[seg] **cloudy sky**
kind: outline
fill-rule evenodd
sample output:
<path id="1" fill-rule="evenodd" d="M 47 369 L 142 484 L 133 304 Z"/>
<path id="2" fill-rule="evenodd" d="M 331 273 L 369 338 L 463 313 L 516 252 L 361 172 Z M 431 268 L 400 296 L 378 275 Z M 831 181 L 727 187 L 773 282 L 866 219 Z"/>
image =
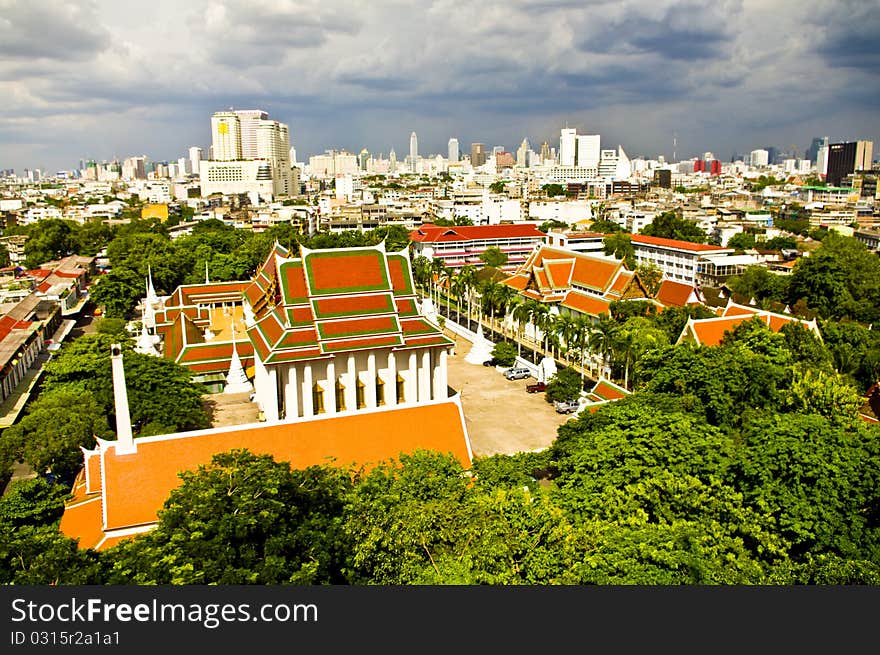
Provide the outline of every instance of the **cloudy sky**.
<path id="1" fill-rule="evenodd" d="M 672 134 L 677 133 L 679 159 L 711 150 L 721 159 L 765 145 L 805 149 L 814 135 L 839 140 L 880 139 L 880 0 L 345 0 L 153 0 L 144 3 L 127 0 L 0 0 L 0 168 L 40 167 L 51 170 L 75 168 L 81 158 L 109 159 L 144 154 L 156 160 L 181 157 L 189 145 L 209 146 L 211 112 L 227 108 L 260 108 L 289 126 L 299 159 L 332 148 L 406 154 L 411 130 L 418 132 L 421 155 L 445 151 L 448 137 L 457 136 L 464 152 L 474 140 L 514 150 L 525 136 L 535 148 L 544 140 L 556 146 L 561 126 L 602 135 L 603 148 L 621 144 L 630 156 L 672 156 Z"/>

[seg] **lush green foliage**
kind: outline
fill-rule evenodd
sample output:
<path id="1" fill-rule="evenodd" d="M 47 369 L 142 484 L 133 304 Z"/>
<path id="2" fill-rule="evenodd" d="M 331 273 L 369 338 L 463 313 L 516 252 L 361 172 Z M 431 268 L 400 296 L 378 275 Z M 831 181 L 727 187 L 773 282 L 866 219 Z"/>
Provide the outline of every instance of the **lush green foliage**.
<path id="1" fill-rule="evenodd" d="M 577 399 L 583 388 L 583 380 L 580 374 L 572 368 L 564 368 L 559 370 L 550 379 L 547 383 L 545 398 L 547 402 L 568 401 Z"/>
<path id="2" fill-rule="evenodd" d="M 494 246 L 486 249 L 484 252 L 480 254 L 479 259 L 488 266 L 498 268 L 507 263 L 509 257 L 499 248 Z"/>
<path id="3" fill-rule="evenodd" d="M 645 235 L 701 243 L 705 243 L 707 237 L 701 228 L 693 221 L 683 219 L 677 211 L 666 211 L 655 217 L 651 223 L 643 228 L 640 233 Z"/>
<path id="4" fill-rule="evenodd" d="M 497 360 L 501 366 L 511 366 L 514 364 L 517 354 L 517 347 L 507 341 L 500 341 L 492 348 L 492 357 Z"/>

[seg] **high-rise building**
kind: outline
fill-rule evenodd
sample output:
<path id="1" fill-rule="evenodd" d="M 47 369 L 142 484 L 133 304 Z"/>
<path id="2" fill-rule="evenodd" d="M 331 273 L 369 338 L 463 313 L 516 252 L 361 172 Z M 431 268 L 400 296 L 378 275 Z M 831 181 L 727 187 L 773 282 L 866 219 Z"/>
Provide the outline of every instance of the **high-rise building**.
<path id="1" fill-rule="evenodd" d="M 577 145 L 577 154 L 576 165 L 579 167 L 593 167 L 598 166 L 601 158 L 600 143 L 600 135 L 579 135 L 576 137 Z"/>
<path id="2" fill-rule="evenodd" d="M 361 171 L 366 171 L 368 162 L 370 158 L 370 154 L 368 150 L 364 147 L 359 154 L 359 167 Z"/>
<path id="3" fill-rule="evenodd" d="M 551 158 L 550 146 L 549 146 L 548 142 L 544 141 L 541 147 L 541 162 L 545 161 Z"/>
<path id="4" fill-rule="evenodd" d="M 202 148 L 195 146 L 189 148 L 188 152 L 190 163 L 190 171 L 194 174 L 198 175 L 200 170 L 199 168 L 199 164 L 202 159 Z"/>
<path id="5" fill-rule="evenodd" d="M 754 167 L 766 167 L 769 162 L 769 152 L 765 149 L 757 149 L 750 152 L 749 164 Z"/>
<path id="6" fill-rule="evenodd" d="M 261 157 L 258 152 L 257 137 L 257 132 L 260 122 L 268 119 L 267 112 L 260 110 L 238 110 L 234 112 L 239 117 L 241 149 L 241 158 L 246 159 L 256 159 Z"/>
<path id="7" fill-rule="evenodd" d="M 560 138 L 559 157 L 559 165 L 564 166 L 574 166 L 576 159 L 576 145 L 577 137 L 575 129 L 565 128 L 561 130 Z"/>
<path id="8" fill-rule="evenodd" d="M 418 159 L 418 141 L 417 137 L 416 132 L 413 131 L 410 136 L 409 152 L 411 160 L 414 162 Z"/>
<path id="9" fill-rule="evenodd" d="M 471 165 L 474 167 L 479 167 L 486 163 L 486 155 L 485 144 L 481 143 L 471 143 Z"/>
<path id="10" fill-rule="evenodd" d="M 212 117 L 212 148 L 210 161 L 264 160 L 268 166 L 273 195 L 290 195 L 292 191 L 289 133 L 288 125 L 268 119 L 268 114 L 260 109 L 236 111 L 216 112 Z M 205 187 L 212 188 L 211 183 L 223 184 L 222 193 L 231 193 L 236 183 L 241 183 L 243 192 L 255 191 L 259 193 L 266 193 L 265 174 L 266 166 L 262 166 L 233 169 L 212 167 L 210 176 L 203 175 L 201 163 L 199 169 L 203 185 L 202 193 L 206 193 Z"/>
<path id="11" fill-rule="evenodd" d="M 235 112 L 229 111 L 227 112 L 217 112 L 213 114 L 211 119 L 212 127 L 212 142 L 213 152 L 212 159 L 219 161 L 230 161 L 242 159 L 241 140 L 241 131 L 239 117 Z"/>
<path id="12" fill-rule="evenodd" d="M 530 148 L 529 143 L 527 138 L 524 138 L 520 146 L 517 151 L 516 164 L 519 167 L 529 167 L 528 154 Z"/>
<path id="13" fill-rule="evenodd" d="M 448 159 L 449 163 L 458 162 L 460 157 L 459 148 L 459 143 L 457 138 L 450 138 L 448 142 Z"/>
<path id="14" fill-rule="evenodd" d="M 819 151 L 821 147 L 829 145 L 829 137 L 813 137 L 811 144 L 805 153 L 805 158 L 814 164 L 817 163 Z"/>
<path id="15" fill-rule="evenodd" d="M 860 170 L 870 170 L 872 166 L 873 142 L 862 140 L 850 142 L 835 143 L 828 146 L 826 179 L 830 186 L 839 186 L 845 176 Z"/>

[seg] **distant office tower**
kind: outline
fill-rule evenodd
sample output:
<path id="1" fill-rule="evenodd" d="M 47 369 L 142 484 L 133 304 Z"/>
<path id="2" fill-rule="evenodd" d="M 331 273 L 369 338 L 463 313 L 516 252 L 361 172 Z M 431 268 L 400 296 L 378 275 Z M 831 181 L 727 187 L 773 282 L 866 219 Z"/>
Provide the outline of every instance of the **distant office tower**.
<path id="1" fill-rule="evenodd" d="M 486 163 L 486 155 L 485 144 L 481 143 L 471 143 L 471 165 L 474 167 L 479 167 Z"/>
<path id="2" fill-rule="evenodd" d="M 295 166 L 297 163 L 297 155 L 295 147 L 291 146 L 290 150 L 289 151 L 289 157 L 291 164 L 291 166 Z"/>
<path id="3" fill-rule="evenodd" d="M 667 169 L 654 169 L 654 186 L 665 188 L 671 188 L 671 170 Z"/>
<path id="4" fill-rule="evenodd" d="M 396 171 L 397 167 L 397 159 L 395 150 L 392 148 L 389 154 L 389 171 L 392 172 Z"/>
<path id="5" fill-rule="evenodd" d="M 528 153 L 530 148 L 529 143 L 527 138 L 524 138 L 520 146 L 517 151 L 516 164 L 519 167 L 525 167 L 529 166 Z"/>
<path id="6" fill-rule="evenodd" d="M 190 163 L 190 169 L 193 174 L 199 174 L 199 164 L 202 158 L 202 148 L 194 146 L 190 147 L 188 151 Z"/>
<path id="7" fill-rule="evenodd" d="M 364 147 L 359 154 L 359 167 L 361 171 L 366 171 L 368 162 L 370 157 L 369 151 Z"/>
<path id="8" fill-rule="evenodd" d="M 873 141 L 861 140 L 856 142 L 855 170 L 858 171 L 871 170 L 873 166 Z"/>
<path id="9" fill-rule="evenodd" d="M 542 143 L 541 150 L 541 158 L 542 162 L 547 160 L 551 158 L 550 147 L 547 141 Z"/>
<path id="10" fill-rule="evenodd" d="M 837 143 L 828 145 L 826 181 L 832 186 L 839 186 L 845 176 L 860 170 L 870 170 L 872 166 L 873 141 L 861 141 Z"/>
<path id="11" fill-rule="evenodd" d="M 579 135 L 576 137 L 577 145 L 577 154 L 576 165 L 580 167 L 593 167 L 598 166 L 601 158 L 600 143 L 600 135 Z"/>
<path id="12" fill-rule="evenodd" d="M 805 154 L 805 159 L 806 159 L 815 164 L 818 160 L 818 154 L 821 147 L 829 145 L 829 137 L 825 137 L 814 137 L 810 145 Z"/>
<path id="13" fill-rule="evenodd" d="M 242 159 L 240 122 L 237 113 L 231 112 L 216 112 L 211 117 L 212 129 L 213 159 L 219 161 L 229 161 Z"/>
<path id="14" fill-rule="evenodd" d="M 779 154 L 779 149 L 773 146 L 764 146 L 763 149 L 767 151 L 768 155 L 768 165 L 777 163 L 777 161 Z"/>
<path id="15" fill-rule="evenodd" d="M 257 130 L 261 121 L 264 121 L 269 118 L 267 112 L 260 110 L 238 110 L 234 113 L 239 117 L 241 150 L 241 158 L 246 159 L 254 159 L 259 158 L 257 142 Z"/>
<path id="16" fill-rule="evenodd" d="M 177 172 L 178 176 L 183 176 L 188 174 L 192 172 L 190 161 L 187 157 L 180 157 L 177 162 Z"/>
<path id="17" fill-rule="evenodd" d="M 574 166 L 576 158 L 576 144 L 577 138 L 575 129 L 565 128 L 561 130 L 560 138 L 559 157 L 559 164 L 562 166 Z"/>
<path id="18" fill-rule="evenodd" d="M 413 131 L 410 136 L 409 151 L 410 158 L 414 161 L 418 158 L 418 141 L 417 137 L 416 132 Z"/>
<path id="19" fill-rule="evenodd" d="M 769 165 L 769 152 L 765 149 L 757 149 L 752 151 L 751 150 L 749 161 L 751 166 L 760 167 Z"/>
<path id="20" fill-rule="evenodd" d="M 448 142 L 448 159 L 449 163 L 458 162 L 460 157 L 459 148 L 459 143 L 457 138 L 450 138 Z"/>
<path id="21" fill-rule="evenodd" d="M 256 151 L 256 159 L 268 160 L 270 164 L 274 186 L 274 195 L 290 195 L 292 191 L 291 166 L 289 156 L 290 147 L 288 125 L 276 121 L 260 119 L 255 121 Z"/>

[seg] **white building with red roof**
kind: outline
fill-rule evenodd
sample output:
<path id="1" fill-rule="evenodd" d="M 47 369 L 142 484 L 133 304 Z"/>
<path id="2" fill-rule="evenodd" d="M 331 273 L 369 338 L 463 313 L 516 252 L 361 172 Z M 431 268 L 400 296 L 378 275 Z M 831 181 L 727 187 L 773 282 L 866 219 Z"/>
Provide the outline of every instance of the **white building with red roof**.
<path id="1" fill-rule="evenodd" d="M 416 256 L 421 255 L 431 259 L 439 259 L 449 268 L 457 270 L 468 264 L 478 266 L 483 266 L 480 256 L 489 248 L 496 247 L 506 254 L 509 260 L 501 269 L 512 272 L 524 263 L 533 250 L 542 243 L 546 235 L 530 223 L 474 226 L 438 226 L 430 224 L 424 224 L 410 234 Z"/>
<path id="2" fill-rule="evenodd" d="M 694 285 L 700 283 L 700 261 L 712 256 L 725 256 L 733 253 L 734 249 L 717 246 L 649 236 L 634 233 L 631 237 L 635 257 L 638 264 L 652 264 L 658 267 L 669 280 Z"/>

